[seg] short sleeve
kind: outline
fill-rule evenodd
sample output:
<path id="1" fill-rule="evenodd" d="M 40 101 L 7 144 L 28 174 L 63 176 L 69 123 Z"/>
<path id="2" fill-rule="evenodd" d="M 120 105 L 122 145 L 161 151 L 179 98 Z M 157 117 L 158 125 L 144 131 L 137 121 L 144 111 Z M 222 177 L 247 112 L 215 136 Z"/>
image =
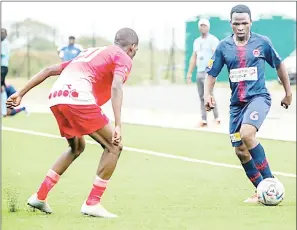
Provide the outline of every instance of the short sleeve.
<path id="1" fill-rule="evenodd" d="M 83 46 L 79 44 L 75 44 L 75 48 L 79 50 L 80 53 L 83 49 Z"/>
<path id="2" fill-rule="evenodd" d="M 199 39 L 195 39 L 194 43 L 193 44 L 193 52 L 197 52 L 198 40 Z"/>
<path id="3" fill-rule="evenodd" d="M 277 52 L 274 48 L 272 44 L 272 43 L 268 37 L 264 37 L 265 42 L 264 47 L 265 52 L 264 53 L 266 62 L 273 68 L 276 68 L 281 64 L 282 60 L 278 53 Z"/>
<path id="4" fill-rule="evenodd" d="M 62 62 L 60 65 L 63 71 L 68 65 L 69 65 L 72 60 L 70 60 L 68 61 Z"/>
<path id="5" fill-rule="evenodd" d="M 221 41 L 217 47 L 211 59 L 209 60 L 208 65 L 206 69 L 206 73 L 207 71 L 208 75 L 210 75 L 214 77 L 217 77 L 221 71 L 225 63 L 224 57 L 222 51 L 223 44 Z"/>
<path id="6" fill-rule="evenodd" d="M 132 61 L 130 57 L 126 54 L 122 52 L 117 52 L 114 58 L 114 75 L 119 75 L 123 77 L 124 81 L 124 83 L 127 79 L 130 73 L 132 66 Z"/>

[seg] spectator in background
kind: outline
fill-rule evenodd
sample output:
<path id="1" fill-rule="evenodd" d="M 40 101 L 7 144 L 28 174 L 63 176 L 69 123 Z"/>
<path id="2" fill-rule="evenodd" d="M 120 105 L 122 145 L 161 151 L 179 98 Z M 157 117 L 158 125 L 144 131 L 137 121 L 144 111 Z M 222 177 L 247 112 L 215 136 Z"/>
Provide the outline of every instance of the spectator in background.
<path id="1" fill-rule="evenodd" d="M 23 111 L 27 114 L 28 117 L 29 113 L 26 107 L 24 106 L 19 106 L 19 107 L 11 109 L 9 108 L 8 107 L 6 116 L 13 116 Z M 11 85 L 7 84 L 7 83 L 6 81 L 5 90 L 7 95 L 7 99 L 8 98 L 12 95 L 17 92 L 15 88 Z"/>
<path id="2" fill-rule="evenodd" d="M 1 28 L 1 114 L 2 116 L 6 116 L 7 114 L 6 102 L 7 98 L 7 94 L 5 88 L 5 79 L 7 75 L 8 71 L 8 67 L 10 54 L 9 43 L 7 39 L 6 40 L 7 35 L 7 31 L 5 28 Z"/>
<path id="3" fill-rule="evenodd" d="M 73 59 L 79 55 L 79 54 L 82 50 L 82 46 L 75 44 L 75 38 L 74 36 L 70 36 L 69 39 L 69 44 L 58 48 L 58 50 L 57 50 L 59 55 L 63 62 L 64 61 L 68 61 Z"/>
<path id="4" fill-rule="evenodd" d="M 192 73 L 195 67 L 197 67 L 197 75 L 196 80 L 201 107 L 202 120 L 199 125 L 201 127 L 207 127 L 207 115 L 204 104 L 204 84 L 207 74 L 205 70 L 219 42 L 219 40 L 213 35 L 209 33 L 210 23 L 208 19 L 200 19 L 198 23 L 198 27 L 201 34 L 202 35 L 195 40 L 193 46 L 193 53 L 191 58 L 187 75 L 187 83 L 191 83 Z M 216 124 L 220 124 L 217 106 L 213 110 Z"/>

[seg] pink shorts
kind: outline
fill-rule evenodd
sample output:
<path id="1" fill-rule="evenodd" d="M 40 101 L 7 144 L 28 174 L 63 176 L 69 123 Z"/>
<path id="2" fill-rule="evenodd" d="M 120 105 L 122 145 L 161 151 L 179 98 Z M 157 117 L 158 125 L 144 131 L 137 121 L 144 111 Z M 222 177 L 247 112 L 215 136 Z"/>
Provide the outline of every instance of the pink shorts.
<path id="1" fill-rule="evenodd" d="M 95 105 L 78 105 L 60 104 L 53 106 L 50 108 L 55 117 L 58 124 L 61 136 L 67 138 L 65 139 L 70 139 L 74 137 L 79 137 L 90 134 L 102 128 L 108 124 L 109 120 L 105 114 L 104 114 L 99 106 Z"/>

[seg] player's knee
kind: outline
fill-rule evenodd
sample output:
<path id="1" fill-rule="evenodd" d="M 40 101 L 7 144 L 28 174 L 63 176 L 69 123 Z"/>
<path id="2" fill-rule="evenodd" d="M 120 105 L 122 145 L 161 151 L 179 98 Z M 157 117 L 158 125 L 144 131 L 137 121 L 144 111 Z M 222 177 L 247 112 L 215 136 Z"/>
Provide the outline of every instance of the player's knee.
<path id="1" fill-rule="evenodd" d="M 72 153 L 75 159 L 80 156 L 80 154 L 84 151 L 85 147 L 84 143 L 83 145 L 79 145 L 79 146 L 73 149 L 71 149 L 71 153 Z"/>
<path id="2" fill-rule="evenodd" d="M 242 139 L 243 143 L 248 143 L 253 142 L 255 138 L 255 134 L 253 129 L 246 128 L 242 128 L 240 131 L 241 141 Z"/>
<path id="3" fill-rule="evenodd" d="M 79 155 L 84 152 L 85 148 L 85 144 L 80 145 L 77 149 L 77 154 Z"/>
<path id="4" fill-rule="evenodd" d="M 110 152 L 118 157 L 119 157 L 122 151 L 123 147 L 123 145 L 121 144 L 117 145 L 113 145 Z"/>
<path id="5" fill-rule="evenodd" d="M 249 154 L 248 150 L 245 145 L 241 144 L 243 145 L 241 145 L 237 147 L 235 147 L 235 152 L 237 156 L 242 163 L 248 162 L 250 158 L 250 154 Z"/>

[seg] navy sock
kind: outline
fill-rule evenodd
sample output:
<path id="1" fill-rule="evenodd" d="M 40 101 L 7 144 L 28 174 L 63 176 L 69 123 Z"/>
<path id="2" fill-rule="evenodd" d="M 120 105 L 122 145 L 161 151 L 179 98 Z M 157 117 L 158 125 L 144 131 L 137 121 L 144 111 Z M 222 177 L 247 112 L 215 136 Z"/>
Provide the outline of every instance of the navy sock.
<path id="1" fill-rule="evenodd" d="M 16 109 L 12 109 L 11 113 L 9 114 L 12 116 L 20 112 L 25 110 L 27 108 L 24 107 L 23 107 Z"/>
<path id="2" fill-rule="evenodd" d="M 261 174 L 258 169 L 257 169 L 255 164 L 252 158 L 249 162 L 242 164 L 243 167 L 245 171 L 247 176 L 251 182 L 252 182 L 255 187 L 257 187 L 259 183 L 263 180 L 263 178 Z"/>
<path id="3" fill-rule="evenodd" d="M 269 178 L 273 178 L 272 172 L 271 171 L 267 160 L 266 157 L 264 149 L 260 143 L 256 146 L 256 147 L 250 150 L 249 151 L 255 163 L 256 167 L 259 171 L 264 179 Z"/>

